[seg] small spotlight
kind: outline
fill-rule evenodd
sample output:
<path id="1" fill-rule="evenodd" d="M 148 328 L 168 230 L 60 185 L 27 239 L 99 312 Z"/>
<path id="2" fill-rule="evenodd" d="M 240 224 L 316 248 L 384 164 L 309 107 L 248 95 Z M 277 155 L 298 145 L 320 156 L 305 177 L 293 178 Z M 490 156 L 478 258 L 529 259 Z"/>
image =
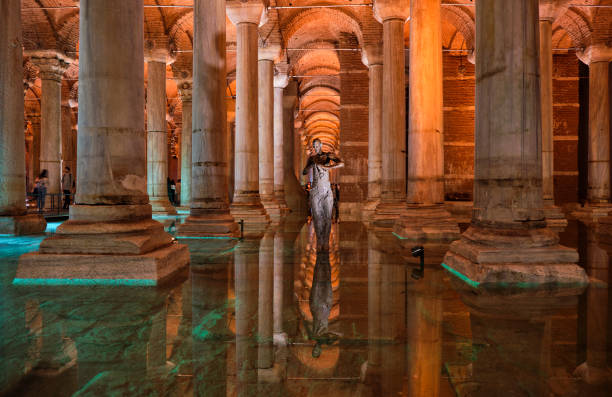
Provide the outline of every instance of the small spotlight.
<path id="1" fill-rule="evenodd" d="M 424 277 L 424 247 L 422 246 L 418 246 L 411 248 L 412 257 L 419 257 L 420 259 L 420 265 L 419 269 L 414 269 L 412 272 L 411 277 L 416 280 L 418 280 Z"/>

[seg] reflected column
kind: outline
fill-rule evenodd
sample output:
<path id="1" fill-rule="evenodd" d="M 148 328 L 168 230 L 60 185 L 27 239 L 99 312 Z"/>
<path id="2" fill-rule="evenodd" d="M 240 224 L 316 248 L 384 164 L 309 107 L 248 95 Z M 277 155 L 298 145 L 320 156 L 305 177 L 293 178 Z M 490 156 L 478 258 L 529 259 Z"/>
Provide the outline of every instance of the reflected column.
<path id="1" fill-rule="evenodd" d="M 258 295 L 259 251 L 261 236 L 257 237 L 250 237 L 240 242 L 234 251 L 235 273 L 235 322 L 236 326 L 235 337 L 236 386 L 237 396 L 249 396 L 257 386 L 258 380 L 258 373 L 257 369 L 258 359 L 256 332 L 258 322 L 257 318 L 258 308 Z"/>

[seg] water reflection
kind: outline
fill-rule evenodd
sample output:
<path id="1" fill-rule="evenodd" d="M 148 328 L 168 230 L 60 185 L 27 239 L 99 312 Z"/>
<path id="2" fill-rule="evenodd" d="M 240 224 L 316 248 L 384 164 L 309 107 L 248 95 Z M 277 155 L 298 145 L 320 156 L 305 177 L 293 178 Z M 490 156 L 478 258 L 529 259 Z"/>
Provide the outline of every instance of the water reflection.
<path id="1" fill-rule="evenodd" d="M 192 262 L 189 273 L 162 288 L 98 287 L 52 288 L 14 287 L 11 283 L 16 263 L 9 260 L 0 274 L 0 338 L 2 361 L 0 394 L 26 396 L 42 394 L 54 395 L 285 396 L 399 396 L 422 397 L 479 396 L 605 396 L 610 391 L 610 334 L 609 253 L 612 248 L 602 243 L 594 226 L 571 224 L 563 236 L 565 245 L 579 247 L 582 263 L 593 281 L 586 291 L 568 289 L 474 290 L 444 272 L 439 265 L 445 246 L 425 246 L 425 273 L 419 280 L 410 276 L 420 263 L 395 237 L 368 231 L 363 225 L 344 223 L 333 226 L 330 250 L 317 252 L 312 226 L 283 225 L 240 241 L 189 240 Z"/>

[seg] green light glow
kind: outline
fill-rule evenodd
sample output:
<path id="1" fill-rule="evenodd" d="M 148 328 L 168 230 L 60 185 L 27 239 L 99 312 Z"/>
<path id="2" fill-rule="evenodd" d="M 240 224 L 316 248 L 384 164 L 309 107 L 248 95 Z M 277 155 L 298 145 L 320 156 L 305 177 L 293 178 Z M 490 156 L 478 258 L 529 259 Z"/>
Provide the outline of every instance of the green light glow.
<path id="1" fill-rule="evenodd" d="M 138 279 L 57 279 L 27 278 L 15 278 L 11 284 L 21 286 L 92 286 L 96 285 L 101 286 L 136 286 L 140 287 L 145 286 L 156 286 L 156 280 Z"/>
<path id="2" fill-rule="evenodd" d="M 211 239 L 235 240 L 239 240 L 240 239 L 236 237 L 216 236 L 208 236 L 204 237 L 194 236 L 177 236 L 177 239 L 200 239 L 204 240 Z"/>
<path id="3" fill-rule="evenodd" d="M 400 235 L 395 232 L 393 232 L 391 233 L 399 239 L 402 240 L 407 240 L 408 238 L 400 236 Z"/>
<path id="4" fill-rule="evenodd" d="M 463 281 L 467 284 L 474 288 L 479 288 L 477 287 L 481 284 L 480 283 L 473 280 L 472 280 L 463 274 L 452 268 L 444 263 L 441 263 L 441 266 L 453 275 Z"/>

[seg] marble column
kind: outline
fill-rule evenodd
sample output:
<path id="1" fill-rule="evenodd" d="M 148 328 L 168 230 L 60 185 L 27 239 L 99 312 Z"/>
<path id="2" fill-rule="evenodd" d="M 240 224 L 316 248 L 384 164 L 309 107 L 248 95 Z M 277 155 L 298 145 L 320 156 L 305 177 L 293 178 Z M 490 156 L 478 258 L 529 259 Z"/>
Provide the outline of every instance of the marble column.
<path id="1" fill-rule="evenodd" d="M 381 200 L 374 215 L 373 220 L 376 227 L 391 229 L 405 207 L 406 193 L 406 119 L 404 29 L 405 23 L 409 15 L 409 0 L 378 0 L 374 6 L 374 13 L 377 20 L 383 24 L 383 73 L 385 77 L 383 81 L 383 107 L 382 150 L 382 165 Z"/>
<path id="2" fill-rule="evenodd" d="M 281 214 L 286 214 L 290 212 L 285 196 L 285 158 L 284 121 L 284 89 L 288 86 L 289 78 L 287 73 L 274 75 L 274 135 L 273 139 L 274 143 L 274 194 L 276 202 L 280 205 Z"/>
<path id="3" fill-rule="evenodd" d="M 408 156 L 407 204 L 400 217 L 394 225 L 394 232 L 403 239 L 418 241 L 454 241 L 460 237 L 460 231 L 457 223 L 444 207 L 444 143 L 442 43 L 441 20 L 441 6 L 438 0 L 411 0 L 410 9 L 411 13 L 410 28 L 410 69 Z"/>
<path id="4" fill-rule="evenodd" d="M 41 233 L 46 229 L 46 223 L 43 217 L 38 215 L 27 215 L 25 204 L 26 190 L 24 127 L 24 110 L 22 36 L 21 17 L 21 2 L 17 0 L 10 0 L 0 3 L 0 88 L 0 154 L 3 163 L 0 172 L 0 223 L 0 233 L 17 235 Z"/>
<path id="5" fill-rule="evenodd" d="M 168 143 L 166 115 L 167 106 L 166 95 L 166 63 L 169 58 L 166 50 L 158 49 L 147 51 L 145 58 L 147 65 L 147 95 L 146 99 L 147 121 L 147 188 L 153 212 L 163 214 L 177 214 L 176 210 L 169 200 L 167 179 L 168 175 Z"/>
<path id="6" fill-rule="evenodd" d="M 585 213 L 593 217 L 607 216 L 612 210 L 610 203 L 610 112 L 609 65 L 612 58 L 612 48 L 602 44 L 594 44 L 576 53 L 581 61 L 589 66 L 589 108 L 588 165 L 588 188 L 587 195 L 588 205 L 575 214 L 579 217 Z"/>
<path id="7" fill-rule="evenodd" d="M 541 98 L 542 126 L 542 189 L 545 217 L 549 226 L 557 228 L 563 228 L 567 226 L 567 221 L 561 209 L 555 205 L 554 194 L 554 150 L 553 127 L 553 65 L 552 26 L 555 20 L 567 10 L 568 0 L 544 0 L 540 2 L 539 11 L 540 52 Z"/>
<path id="8" fill-rule="evenodd" d="M 365 66 L 369 67 L 369 123 L 368 146 L 368 186 L 367 201 L 363 208 L 364 214 L 363 219 L 368 221 L 380 202 L 381 194 L 382 154 L 381 142 L 383 127 L 383 55 L 381 46 L 372 46 L 364 47 L 362 54 L 362 60 Z"/>
<path id="9" fill-rule="evenodd" d="M 236 78 L 236 114 L 235 147 L 235 188 L 233 202 L 231 206 L 231 214 L 237 221 L 244 220 L 245 228 L 260 231 L 266 228 L 270 219 L 261 202 L 259 188 L 258 111 L 258 27 L 265 9 L 264 4 L 259 0 L 244 1 L 236 0 L 228 0 L 227 5 L 227 14 L 232 23 L 236 25 L 237 33 Z"/>
<path id="10" fill-rule="evenodd" d="M 180 202 L 180 206 L 185 209 L 189 208 L 191 200 L 192 172 L 192 81 L 181 81 L 178 86 L 182 104 L 182 117 L 181 140 L 181 154 L 180 177 L 181 181 Z"/>
<path id="11" fill-rule="evenodd" d="M 227 134 L 226 79 L 226 70 L 225 35 L 226 29 L 225 0 L 206 1 L 199 0 L 194 3 L 194 45 L 192 124 L 192 158 L 191 205 L 190 215 L 178 229 L 179 236 L 236 236 L 239 232 L 238 227 L 231 216 L 229 210 L 228 183 Z"/>
<path id="12" fill-rule="evenodd" d="M 446 267 L 462 274 L 476 283 L 587 283 L 587 278 L 583 269 L 577 266 L 578 256 L 576 250 L 560 246 L 558 236 L 546 227 L 542 206 L 541 116 L 540 111 L 538 41 L 538 0 L 518 0 L 514 2 L 492 0 L 476 4 L 476 22 L 478 26 L 476 38 L 476 82 L 476 127 L 474 208 L 470 228 L 463 234 L 462 239 L 453 243 L 444 260 Z"/>
<path id="13" fill-rule="evenodd" d="M 268 214 L 273 222 L 280 222 L 281 213 L 280 204 L 276 201 L 274 193 L 274 60 L 280 56 L 281 49 L 279 45 L 270 44 L 266 47 L 259 47 L 258 56 L 258 82 L 259 86 L 258 103 L 258 130 L 259 158 L 259 189 L 261 201 Z"/>
<path id="14" fill-rule="evenodd" d="M 68 60 L 60 54 L 55 52 L 46 51 L 31 54 L 31 61 L 38 67 L 42 84 L 41 109 L 40 167 L 40 171 L 47 169 L 49 180 L 47 190 L 47 195 L 60 194 L 61 188 L 62 166 L 61 162 L 62 158 L 62 106 L 61 102 L 62 76 L 68 66 Z M 47 197 L 45 207 L 50 209 L 52 202 L 51 197 Z"/>
<path id="15" fill-rule="evenodd" d="M 84 280 L 88 283 L 105 283 L 109 281 L 143 285 L 154 285 L 166 280 L 189 263 L 189 252 L 186 246 L 173 243 L 172 237 L 165 232 L 162 224 L 152 220 L 152 212 L 147 193 L 146 172 L 146 139 L 144 131 L 144 73 L 143 0 L 81 0 L 80 5 L 80 27 L 78 147 L 78 177 L 75 204 L 70 207 L 70 219 L 59 227 L 55 235 L 42 241 L 38 252 L 26 254 L 20 258 L 15 283 L 32 283 L 53 279 L 59 283 L 73 284 L 79 280 Z"/>

